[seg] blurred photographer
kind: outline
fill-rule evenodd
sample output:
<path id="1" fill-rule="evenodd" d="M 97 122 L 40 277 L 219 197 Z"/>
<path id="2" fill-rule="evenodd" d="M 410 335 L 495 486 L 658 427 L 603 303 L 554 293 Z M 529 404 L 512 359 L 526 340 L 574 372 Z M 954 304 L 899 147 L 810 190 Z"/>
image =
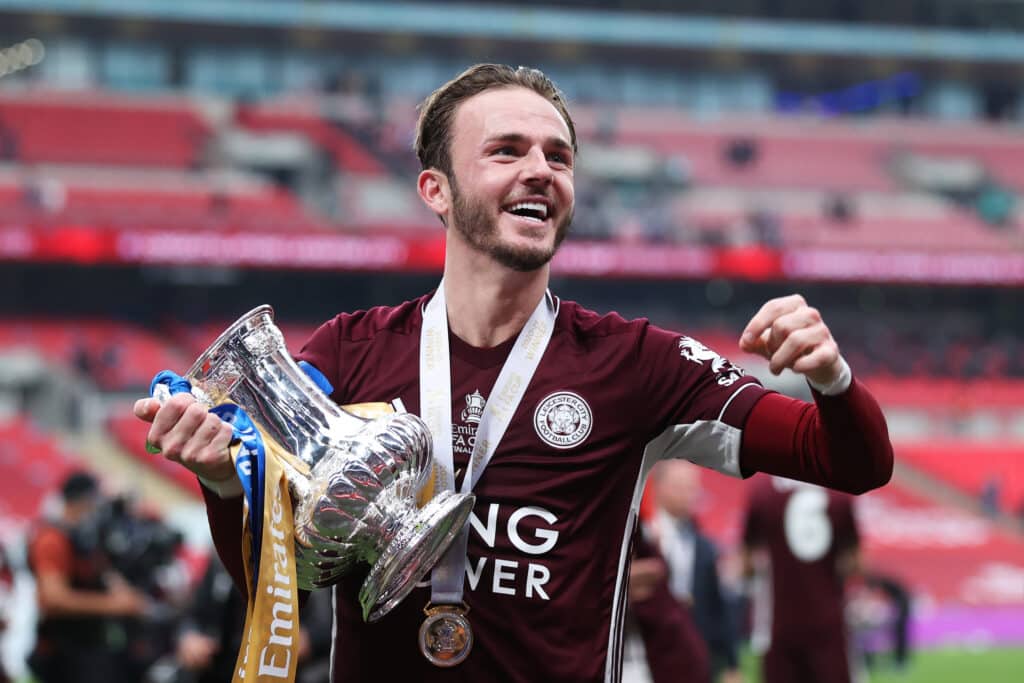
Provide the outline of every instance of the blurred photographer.
<path id="1" fill-rule="evenodd" d="M 28 663 L 40 683 L 95 683 L 123 680 L 123 653 L 126 637 L 123 618 L 143 616 L 149 603 L 145 595 L 113 570 L 109 557 L 102 544 L 96 518 L 103 508 L 98 479 L 86 472 L 75 472 L 65 479 L 60 492 L 62 505 L 60 513 L 55 519 L 40 520 L 29 541 L 29 566 L 35 578 L 39 613 L 36 645 Z"/>

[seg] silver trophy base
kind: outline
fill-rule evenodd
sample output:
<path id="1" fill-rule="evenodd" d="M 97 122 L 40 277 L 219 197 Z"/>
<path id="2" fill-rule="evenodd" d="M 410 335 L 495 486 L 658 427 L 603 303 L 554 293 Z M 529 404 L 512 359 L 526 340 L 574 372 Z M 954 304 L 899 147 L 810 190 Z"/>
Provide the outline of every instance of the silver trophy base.
<path id="1" fill-rule="evenodd" d="M 372 622 L 382 617 L 401 602 L 423 577 L 438 561 L 464 527 L 475 502 L 475 496 L 457 495 L 450 491 L 442 491 L 421 509 L 411 522 L 404 526 L 375 563 L 363 584 L 359 594 L 359 599 L 365 620 Z"/>

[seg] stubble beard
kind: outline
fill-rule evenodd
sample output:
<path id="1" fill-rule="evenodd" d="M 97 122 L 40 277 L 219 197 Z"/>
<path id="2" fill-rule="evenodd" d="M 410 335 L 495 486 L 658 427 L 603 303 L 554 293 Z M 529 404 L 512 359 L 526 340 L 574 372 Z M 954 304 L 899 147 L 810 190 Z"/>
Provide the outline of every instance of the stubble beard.
<path id="1" fill-rule="evenodd" d="M 549 263 L 568 234 L 574 214 L 569 212 L 556 226 L 555 238 L 550 248 L 512 245 L 501 239 L 497 223 L 498 218 L 489 213 L 488 208 L 484 203 L 468 197 L 460 191 L 453 174 L 450 181 L 453 203 L 452 212 L 454 227 L 467 242 L 475 249 L 490 256 L 500 264 L 518 272 L 534 272 Z"/>

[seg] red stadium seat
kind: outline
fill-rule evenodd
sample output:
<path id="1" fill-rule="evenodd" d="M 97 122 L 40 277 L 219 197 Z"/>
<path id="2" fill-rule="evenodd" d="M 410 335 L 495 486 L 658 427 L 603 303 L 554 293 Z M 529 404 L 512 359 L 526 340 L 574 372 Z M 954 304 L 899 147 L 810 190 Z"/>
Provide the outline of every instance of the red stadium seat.
<path id="1" fill-rule="evenodd" d="M 18 158 L 26 163 L 59 162 L 186 168 L 196 166 L 202 158 L 204 144 L 210 130 L 187 99 L 140 99 L 94 93 L 84 94 L 38 93 L 5 95 L 0 101 L 0 123 L 14 134 Z"/>
<path id="2" fill-rule="evenodd" d="M 340 170 L 365 175 L 379 175 L 385 172 L 384 166 L 362 143 L 338 125 L 333 125 L 321 116 L 316 110 L 301 103 L 285 103 L 278 105 L 246 105 L 239 108 L 237 115 L 237 123 L 244 128 L 263 131 L 292 131 L 304 134 L 314 143 L 329 152 Z"/>

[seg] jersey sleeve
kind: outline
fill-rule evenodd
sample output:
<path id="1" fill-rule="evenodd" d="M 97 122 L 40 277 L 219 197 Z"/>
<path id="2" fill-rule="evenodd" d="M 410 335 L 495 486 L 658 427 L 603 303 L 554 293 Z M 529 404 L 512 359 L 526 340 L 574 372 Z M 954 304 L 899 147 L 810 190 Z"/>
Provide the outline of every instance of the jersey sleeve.
<path id="1" fill-rule="evenodd" d="M 29 550 L 29 562 L 37 576 L 45 574 L 58 574 L 70 577 L 73 563 L 72 551 L 69 542 L 61 532 L 53 528 L 46 528 L 41 530 L 36 538 L 31 544 Z"/>
<path id="2" fill-rule="evenodd" d="M 248 594 L 243 558 L 242 537 L 244 519 L 243 518 L 242 496 L 224 499 L 203 486 L 201 490 L 205 502 L 209 527 L 217 554 L 242 596 Z"/>
<path id="3" fill-rule="evenodd" d="M 814 404 L 775 394 L 768 394 L 750 411 L 743 434 L 741 464 L 744 475 L 759 471 L 791 479 L 809 482 L 848 493 L 859 494 L 886 484 L 891 476 L 893 468 L 893 451 L 884 416 L 877 402 L 867 389 L 854 378 L 849 388 L 837 396 L 824 396 L 814 391 Z"/>
<path id="4" fill-rule="evenodd" d="M 636 353 L 637 386 L 640 393 L 638 404 L 646 413 L 639 418 L 647 427 L 657 458 L 680 457 L 733 476 L 740 476 L 739 456 L 742 428 L 752 407 L 766 392 L 757 379 L 730 361 L 693 338 L 646 324 L 640 333 Z"/>

